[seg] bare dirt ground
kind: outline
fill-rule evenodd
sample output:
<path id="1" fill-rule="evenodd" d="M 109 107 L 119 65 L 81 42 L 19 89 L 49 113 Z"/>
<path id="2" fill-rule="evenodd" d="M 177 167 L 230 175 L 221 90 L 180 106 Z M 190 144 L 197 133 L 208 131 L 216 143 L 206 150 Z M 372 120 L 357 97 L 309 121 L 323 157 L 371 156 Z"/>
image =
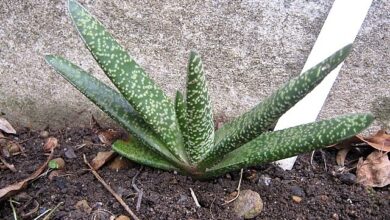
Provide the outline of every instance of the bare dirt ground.
<path id="1" fill-rule="evenodd" d="M 377 188 L 366 188 L 353 182 L 353 169 L 348 174 L 338 174 L 335 162 L 335 149 L 329 148 L 322 153 L 317 152 L 310 164 L 311 154 L 301 155 L 292 171 L 286 172 L 271 164 L 264 165 L 245 170 L 242 182 L 241 189 L 250 189 L 259 193 L 264 203 L 264 208 L 262 212 L 256 219 L 390 219 L 390 196 L 389 187 Z M 239 173 L 235 172 L 213 180 L 205 181 L 199 181 L 173 173 L 153 169 L 145 167 L 139 172 L 140 166 L 132 163 L 128 168 L 115 171 L 106 166 L 100 169 L 99 173 L 115 191 L 121 195 L 124 200 L 140 219 L 234 219 L 231 205 L 222 205 L 236 189 L 239 178 Z M 50 180 L 46 174 L 31 183 L 22 191 L 29 201 L 23 201 L 15 205 L 19 215 L 27 215 L 25 219 L 32 219 L 46 210 L 52 208 L 61 203 L 59 207 L 53 214 L 52 219 L 109 219 L 110 213 L 116 215 L 127 214 L 120 204 L 114 198 L 95 178 L 88 170 L 83 161 L 84 153 L 90 162 L 98 152 L 110 150 L 110 147 L 101 144 L 96 134 L 90 128 L 67 128 L 69 129 L 49 131 L 50 135 L 58 139 L 59 145 L 55 152 L 55 157 L 63 157 L 66 163 L 64 173 Z M 17 173 L 4 169 L 0 170 L 0 188 L 21 180 L 27 177 L 37 169 L 47 158 L 42 149 L 44 140 L 39 133 L 26 129 L 18 131 L 18 135 L 7 137 L 20 143 L 25 150 L 25 155 L 17 155 L 6 159 L 16 167 Z M 0 219 L 13 219 L 12 211 L 9 200 L 0 202 Z M 135 184 L 144 192 L 139 212 L 135 210 L 137 198 L 135 190 L 132 186 L 132 179 L 138 173 Z M 84 210 L 76 206 L 77 201 L 86 200 L 92 210 Z M 201 207 L 197 208 L 190 194 L 189 188 L 193 189 L 197 196 Z M 73 148 L 76 158 L 69 158 L 64 154 L 68 148 Z M 353 161 L 360 156 L 356 153 L 348 156 L 347 161 Z M 292 199 L 293 194 L 303 199 L 299 202 Z M 38 208 L 31 214 L 27 213 L 35 208 Z M 76 148 L 85 144 L 81 149 Z"/>

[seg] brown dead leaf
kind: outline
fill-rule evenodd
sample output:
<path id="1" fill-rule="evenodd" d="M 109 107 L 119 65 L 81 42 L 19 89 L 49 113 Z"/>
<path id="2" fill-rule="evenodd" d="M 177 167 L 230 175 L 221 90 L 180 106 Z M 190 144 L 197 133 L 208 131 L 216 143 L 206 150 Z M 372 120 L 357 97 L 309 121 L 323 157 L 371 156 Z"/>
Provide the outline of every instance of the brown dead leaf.
<path id="1" fill-rule="evenodd" d="M 344 166 L 346 157 L 349 152 L 349 151 L 353 149 L 353 145 L 358 144 L 356 143 L 361 143 L 361 140 L 355 136 L 352 137 L 339 143 L 335 145 L 332 146 L 337 149 L 338 149 L 338 151 L 336 157 L 336 163 L 340 166 Z"/>
<path id="2" fill-rule="evenodd" d="M 112 129 L 107 129 L 109 130 L 99 131 L 98 133 L 98 137 L 99 139 L 103 144 L 110 145 L 115 141 L 121 137 L 122 135 L 122 133 L 118 131 L 116 131 Z"/>
<path id="3" fill-rule="evenodd" d="M 373 151 L 364 161 L 361 157 L 357 165 L 357 182 L 362 184 L 366 186 L 377 187 L 383 187 L 390 184 L 390 162 L 387 154 L 379 151 Z"/>
<path id="4" fill-rule="evenodd" d="M 358 138 L 362 141 L 366 143 L 376 149 L 382 151 L 389 152 L 390 150 L 390 134 L 387 134 L 386 131 L 382 130 L 379 130 L 375 135 L 371 137 L 365 138 L 363 136 L 359 135 L 355 136 Z"/>
<path id="5" fill-rule="evenodd" d="M 52 158 L 53 156 L 53 152 L 55 151 L 51 151 L 45 163 L 40 166 L 34 173 L 25 179 L 19 182 L 12 184 L 0 189 L 0 201 L 1 201 L 19 192 L 27 186 L 29 182 L 35 179 L 46 169 L 47 165 Z"/>
<path id="6" fill-rule="evenodd" d="M 43 147 L 43 149 L 45 152 L 49 152 L 54 150 L 57 146 L 58 145 L 58 141 L 57 138 L 53 137 L 48 137 L 50 138 L 47 138 L 45 143 Z"/>
<path id="7" fill-rule="evenodd" d="M 116 171 L 117 172 L 122 169 L 126 169 L 131 167 L 134 164 L 129 160 L 121 156 L 116 156 L 114 160 L 110 163 L 109 168 Z"/>
<path id="8" fill-rule="evenodd" d="M 343 148 L 338 151 L 336 157 L 336 161 L 339 166 L 344 166 L 345 164 L 345 160 L 348 153 L 352 148 L 352 146 L 348 146 Z"/>
<path id="9" fill-rule="evenodd" d="M 9 122 L 5 119 L 1 117 L 0 118 L 0 130 L 4 131 L 6 133 L 12 134 L 16 134 L 16 131 Z"/>
<path id="10" fill-rule="evenodd" d="M 113 151 L 107 151 L 105 152 L 98 152 L 98 153 L 94 159 L 92 160 L 91 165 L 94 170 L 98 170 L 99 169 L 105 164 L 109 161 L 114 158 L 115 154 L 115 152 Z"/>

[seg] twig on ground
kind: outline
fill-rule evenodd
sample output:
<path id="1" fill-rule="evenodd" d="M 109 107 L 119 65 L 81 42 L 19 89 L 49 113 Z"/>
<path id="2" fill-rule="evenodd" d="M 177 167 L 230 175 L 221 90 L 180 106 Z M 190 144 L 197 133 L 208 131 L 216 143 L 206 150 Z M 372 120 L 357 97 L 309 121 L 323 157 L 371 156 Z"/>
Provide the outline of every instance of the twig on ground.
<path id="1" fill-rule="evenodd" d="M 194 200 L 196 207 L 201 207 L 195 194 L 192 188 L 189 188 L 191 193 L 191 195 Z"/>
<path id="2" fill-rule="evenodd" d="M 135 182 L 136 182 L 136 179 L 141 172 L 143 168 L 142 165 L 141 167 L 137 172 L 132 179 L 132 187 L 136 190 L 137 194 L 137 200 L 136 207 L 136 211 L 140 211 L 139 210 L 141 206 L 141 204 L 143 193 L 143 191 L 138 188 Z"/>
<path id="3" fill-rule="evenodd" d="M 12 138 L 6 137 L 0 137 L 0 139 L 3 139 L 8 140 L 15 143 L 20 144 L 22 144 L 36 137 L 32 137 L 24 140 L 17 141 Z"/>
<path id="4" fill-rule="evenodd" d="M 50 219 L 52 214 L 57 210 L 59 206 L 60 206 L 65 202 L 61 202 L 59 203 L 42 219 L 45 220 L 49 220 Z"/>
<path id="5" fill-rule="evenodd" d="M 310 160 L 310 164 L 313 168 L 313 162 L 315 151 L 316 150 L 312 151 Z"/>
<path id="6" fill-rule="evenodd" d="M 234 201 L 239 197 L 240 193 L 240 189 L 243 175 L 243 169 L 241 169 L 240 173 L 240 177 L 238 185 L 236 191 L 237 191 L 237 195 L 232 199 L 227 201 L 221 205 L 226 205 Z"/>
<path id="7" fill-rule="evenodd" d="M 324 168 L 326 172 L 327 170 L 327 166 L 325 154 L 322 150 L 320 150 L 321 156 L 324 163 Z M 310 162 L 310 163 L 313 168 L 313 163 L 314 155 L 316 151 L 312 151 Z"/>
<path id="8" fill-rule="evenodd" d="M 14 165 L 9 163 L 1 156 L 0 157 L 0 161 L 9 169 L 13 172 L 17 172 L 17 171 Z"/>
<path id="9" fill-rule="evenodd" d="M 108 210 L 100 208 L 97 209 L 97 210 L 93 212 L 90 219 L 93 220 L 98 220 L 102 219 L 102 216 L 105 216 L 107 214 L 113 216 L 114 216 L 114 214 Z"/>
<path id="10" fill-rule="evenodd" d="M 215 196 L 211 204 L 210 205 L 209 211 L 210 211 L 211 218 L 214 219 L 214 217 L 212 211 L 212 207 L 216 199 L 216 198 Z"/>
<path id="11" fill-rule="evenodd" d="M 92 167 L 87 160 L 85 154 L 83 155 L 84 161 L 84 162 L 90 169 L 90 170 L 92 173 L 96 178 L 116 199 L 124 208 L 130 215 L 133 219 L 138 220 L 140 219 L 133 213 L 133 212 L 129 207 L 117 193 L 105 182 L 102 178 Z"/>
<path id="12" fill-rule="evenodd" d="M 47 166 L 49 162 L 53 157 L 54 153 L 54 150 L 52 149 L 49 156 L 48 157 L 44 164 L 43 164 L 32 174 L 30 176 L 23 180 L 19 182 L 12 184 L 0 189 L 0 200 L 2 200 L 18 193 L 23 189 L 27 187 L 29 183 L 33 181 L 38 178 L 38 177 L 43 171 Z"/>
<path id="13" fill-rule="evenodd" d="M 21 214 L 20 214 L 23 219 L 30 218 L 36 213 L 38 212 L 40 205 L 36 200 L 31 197 L 19 210 L 21 210 Z M 30 209 L 27 209 L 28 208 Z"/>
<path id="14" fill-rule="evenodd" d="M 15 207 L 14 208 L 13 201 L 11 200 L 9 200 L 13 215 L 14 219 L 14 220 L 18 220 L 18 218 Z"/>
<path id="15" fill-rule="evenodd" d="M 52 210 L 50 209 L 48 209 L 42 213 L 33 219 L 33 220 L 37 220 L 44 216 L 49 212 Z"/>

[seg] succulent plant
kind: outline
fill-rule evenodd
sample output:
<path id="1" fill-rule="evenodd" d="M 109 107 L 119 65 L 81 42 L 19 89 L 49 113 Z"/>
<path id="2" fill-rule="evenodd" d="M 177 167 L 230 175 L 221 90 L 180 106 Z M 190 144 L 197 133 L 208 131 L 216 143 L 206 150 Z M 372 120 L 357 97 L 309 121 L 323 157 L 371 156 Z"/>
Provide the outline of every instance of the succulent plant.
<path id="1" fill-rule="evenodd" d="M 173 103 L 135 61 L 126 52 L 105 29 L 102 24 L 75 0 L 68 0 L 69 11 L 74 24 L 87 47 L 105 73 L 116 87 L 119 92 L 98 80 L 90 74 L 63 58 L 51 55 L 46 56 L 46 61 L 62 76 L 105 112 L 125 128 L 134 137 L 127 141 L 119 140 L 113 143 L 112 148 L 120 154 L 141 164 L 165 170 L 174 170 L 198 178 L 212 178 L 234 170 L 277 160 L 331 145 L 357 134 L 370 125 L 374 118 L 371 114 L 354 114 L 302 125 L 278 131 L 268 132 L 269 128 L 288 110 L 320 83 L 328 73 L 340 64 L 351 50 L 351 45 L 347 45 L 301 75 L 291 80 L 251 110 L 227 123 L 216 132 L 214 128 L 211 105 L 201 58 L 196 52 L 191 52 L 189 58 L 186 95 L 178 92 Z"/>

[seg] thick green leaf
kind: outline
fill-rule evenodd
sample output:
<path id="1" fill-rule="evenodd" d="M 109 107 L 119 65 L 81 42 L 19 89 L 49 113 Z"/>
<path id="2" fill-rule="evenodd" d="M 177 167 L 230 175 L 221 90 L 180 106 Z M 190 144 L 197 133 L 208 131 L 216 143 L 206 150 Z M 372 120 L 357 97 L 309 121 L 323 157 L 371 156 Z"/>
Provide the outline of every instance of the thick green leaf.
<path id="1" fill-rule="evenodd" d="M 164 143 L 160 141 L 157 135 L 148 126 L 144 121 L 132 107 L 123 97 L 123 96 L 111 88 L 77 66 L 67 60 L 60 57 L 50 55 L 45 57 L 46 61 L 63 77 L 107 114 L 119 123 L 134 136 L 142 140 L 146 145 L 168 158 L 174 159 L 174 157 L 166 147 Z"/>
<path id="2" fill-rule="evenodd" d="M 187 132 L 188 136 L 186 150 L 192 164 L 195 164 L 201 160 L 209 152 L 213 145 L 214 139 L 214 127 L 210 99 L 208 91 L 201 58 L 198 54 L 192 51 L 190 54 L 188 69 L 187 90 L 186 102 L 187 112 Z"/>
<path id="3" fill-rule="evenodd" d="M 148 166 L 160 169 L 167 170 L 179 170 L 176 167 L 160 155 L 151 150 L 140 142 L 135 139 L 128 141 L 118 140 L 113 143 L 112 147 L 114 151 L 127 158 L 138 163 Z"/>
<path id="4" fill-rule="evenodd" d="M 271 95 L 271 96 L 255 107 L 250 111 L 237 118 L 224 126 L 216 132 L 215 145 L 214 147 L 205 160 L 201 162 L 200 167 L 205 168 L 211 165 L 220 158 L 220 155 L 223 155 L 239 147 L 255 138 L 265 131 L 270 127 L 288 110 L 312 90 L 335 68 L 342 62 L 349 53 L 351 49 L 351 45 L 347 45 L 320 63 L 310 69 L 298 77 L 290 81 Z"/>
<path id="5" fill-rule="evenodd" d="M 96 60 L 107 75 L 125 98 L 167 145 L 171 152 L 182 161 L 186 161 L 183 142 L 179 129 L 173 104 L 166 96 L 162 90 L 150 79 L 144 71 L 126 52 L 105 29 L 101 23 L 95 18 L 75 0 L 69 0 L 69 8 L 70 14 L 79 33 L 88 48 Z"/>
<path id="6" fill-rule="evenodd" d="M 270 162 L 290 157 L 305 152 L 307 152 L 334 144 L 351 137 L 360 132 L 371 124 L 374 118 L 371 114 L 356 114 L 352 115 L 343 116 L 328 120 L 306 124 L 287 129 L 263 134 L 239 148 L 236 149 L 226 155 L 222 161 L 207 171 L 206 177 L 211 177 L 242 168 L 258 165 L 262 163 Z"/>
<path id="7" fill-rule="evenodd" d="M 187 112 L 186 103 L 182 94 L 178 91 L 176 93 L 175 104 L 176 116 L 177 114 L 178 121 L 182 134 L 184 141 L 185 145 L 187 142 Z"/>

